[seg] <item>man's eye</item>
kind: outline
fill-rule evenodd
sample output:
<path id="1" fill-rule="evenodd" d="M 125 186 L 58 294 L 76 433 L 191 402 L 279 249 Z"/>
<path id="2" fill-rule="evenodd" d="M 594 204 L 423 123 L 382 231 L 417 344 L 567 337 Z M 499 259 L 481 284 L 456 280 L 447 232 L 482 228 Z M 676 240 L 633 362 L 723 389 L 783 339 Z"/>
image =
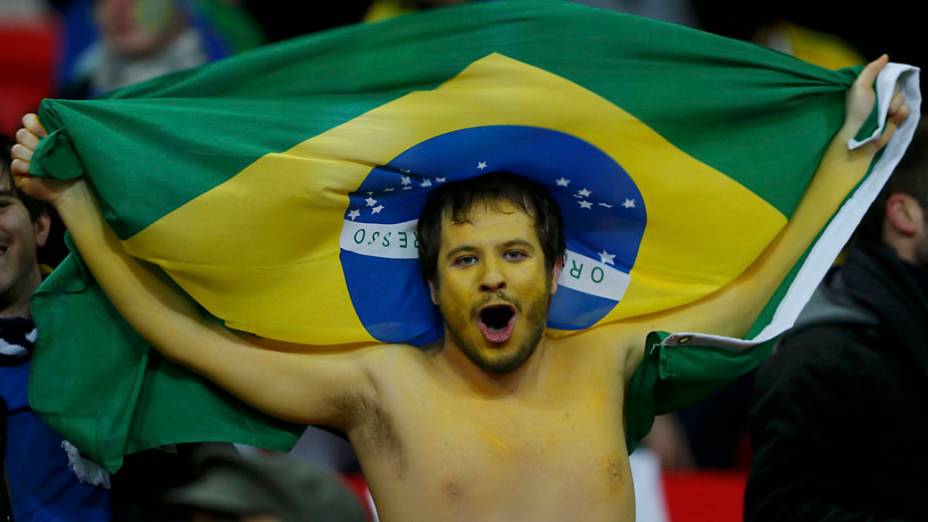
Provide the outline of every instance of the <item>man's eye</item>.
<path id="1" fill-rule="evenodd" d="M 476 256 L 470 255 L 460 256 L 454 260 L 453 265 L 458 266 L 469 266 L 475 264 L 477 260 Z"/>
<path id="2" fill-rule="evenodd" d="M 516 261 L 521 260 L 527 257 L 526 253 L 520 250 L 509 250 L 504 253 L 504 259 L 511 261 Z"/>

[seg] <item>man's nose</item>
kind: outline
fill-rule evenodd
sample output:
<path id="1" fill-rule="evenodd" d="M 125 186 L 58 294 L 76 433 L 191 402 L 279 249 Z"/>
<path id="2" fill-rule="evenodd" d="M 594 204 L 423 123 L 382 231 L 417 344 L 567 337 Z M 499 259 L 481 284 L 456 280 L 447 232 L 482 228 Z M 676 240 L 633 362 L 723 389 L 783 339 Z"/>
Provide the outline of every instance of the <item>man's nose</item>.
<path id="1" fill-rule="evenodd" d="M 506 283 L 505 278 L 499 268 L 498 263 L 490 261 L 484 264 L 484 271 L 481 278 L 479 290 L 482 292 L 496 292 L 506 288 Z"/>

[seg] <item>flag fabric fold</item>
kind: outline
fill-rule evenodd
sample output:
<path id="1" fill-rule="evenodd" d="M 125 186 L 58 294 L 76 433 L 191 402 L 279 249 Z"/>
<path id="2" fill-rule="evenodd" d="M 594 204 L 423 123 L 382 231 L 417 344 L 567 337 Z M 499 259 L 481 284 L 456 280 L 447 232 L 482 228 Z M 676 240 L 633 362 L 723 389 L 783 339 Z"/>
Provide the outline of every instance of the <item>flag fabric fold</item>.
<path id="1" fill-rule="evenodd" d="M 757 260 L 789 221 L 844 116 L 845 94 L 857 70 L 828 71 L 770 50 L 681 27 L 565 3 L 489 2 L 408 16 L 309 36 L 134 86 L 88 101 L 45 100 L 40 116 L 52 135 L 36 150 L 32 173 L 63 178 L 86 175 L 99 195 L 104 214 L 131 255 L 153 264 L 206 311 L 231 328 L 311 347 L 383 342 L 425 345 L 439 338 L 442 324 L 418 269 L 415 222 L 428 193 L 443 183 L 508 171 L 541 183 L 564 210 L 568 255 L 549 317 L 549 335 L 569 335 L 590 327 L 687 305 L 724 288 Z M 86 453 L 112 470 L 119 467 L 123 454 L 157 445 L 196 440 L 229 440 L 279 448 L 291 443 L 299 428 L 257 414 L 196 376 L 159 359 L 118 316 L 74 256 L 43 284 L 32 307 L 40 332 L 31 391 L 33 407 Z M 771 340 L 791 322 L 904 151 L 916 123 L 910 118 L 779 288 L 745 341 L 688 334 L 653 337 L 661 348 L 689 343 L 735 353 Z M 901 83 L 916 115 L 920 101 L 914 69 L 892 64 L 880 75 L 876 115 L 858 139 L 878 137 L 895 84 Z M 652 350 L 631 388 L 650 395 L 671 362 L 712 352 L 708 349 L 671 356 Z M 630 414 L 630 448 L 650 423 L 649 416 L 677 402 L 660 400 Z M 693 381 L 719 382 L 744 370 L 744 362 L 720 363 L 717 373 L 692 366 Z M 184 414 L 188 397 L 196 397 L 198 413 Z M 75 325 L 87 332 L 75 339 Z"/>

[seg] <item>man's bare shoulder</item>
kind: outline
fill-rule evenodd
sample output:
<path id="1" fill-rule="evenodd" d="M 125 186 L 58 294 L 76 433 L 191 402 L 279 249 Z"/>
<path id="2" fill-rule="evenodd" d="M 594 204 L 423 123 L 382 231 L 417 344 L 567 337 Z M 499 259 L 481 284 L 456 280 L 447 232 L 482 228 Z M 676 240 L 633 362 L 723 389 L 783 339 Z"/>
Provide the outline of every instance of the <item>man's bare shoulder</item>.
<path id="1" fill-rule="evenodd" d="M 373 384 L 372 398 L 379 402 L 383 401 L 384 395 L 399 387 L 427 387 L 433 379 L 434 369 L 432 365 L 436 349 L 428 347 L 418 347 L 406 344 L 382 344 L 367 348 L 357 354 L 359 366 L 364 373 L 368 381 Z"/>
<path id="2" fill-rule="evenodd" d="M 365 366 L 368 366 L 377 371 L 384 370 L 384 365 L 414 368 L 420 368 L 428 363 L 430 347 L 418 347 L 407 344 L 379 344 L 368 348 L 364 348 L 363 358 Z"/>
<path id="3" fill-rule="evenodd" d="M 625 375 L 627 381 L 637 368 L 643 356 L 646 337 L 650 332 L 654 330 L 653 325 L 644 323 L 640 321 L 619 321 L 614 323 L 599 326 L 571 335 L 549 339 L 553 344 L 575 353 L 584 354 L 595 359 L 602 364 L 609 364 L 613 370 Z"/>

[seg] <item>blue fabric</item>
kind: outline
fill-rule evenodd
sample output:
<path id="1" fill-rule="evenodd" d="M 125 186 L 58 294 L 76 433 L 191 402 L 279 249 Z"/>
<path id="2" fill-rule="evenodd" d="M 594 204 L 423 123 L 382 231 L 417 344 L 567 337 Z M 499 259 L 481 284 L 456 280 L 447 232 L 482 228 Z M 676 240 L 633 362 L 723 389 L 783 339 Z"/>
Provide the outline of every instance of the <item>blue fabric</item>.
<path id="1" fill-rule="evenodd" d="M 28 404 L 28 385 L 30 358 L 26 356 L 17 359 L 5 358 L 0 368 L 0 396 L 8 405 L 6 452 L 4 461 L 13 509 L 13 517 L 16 522 L 35 522 L 78 521 L 85 522 L 108 521 L 111 517 L 109 492 L 100 487 L 82 483 L 68 467 L 67 453 L 61 447 L 62 439 L 33 413 Z M 4 327 L 0 323 L 0 334 Z"/>

